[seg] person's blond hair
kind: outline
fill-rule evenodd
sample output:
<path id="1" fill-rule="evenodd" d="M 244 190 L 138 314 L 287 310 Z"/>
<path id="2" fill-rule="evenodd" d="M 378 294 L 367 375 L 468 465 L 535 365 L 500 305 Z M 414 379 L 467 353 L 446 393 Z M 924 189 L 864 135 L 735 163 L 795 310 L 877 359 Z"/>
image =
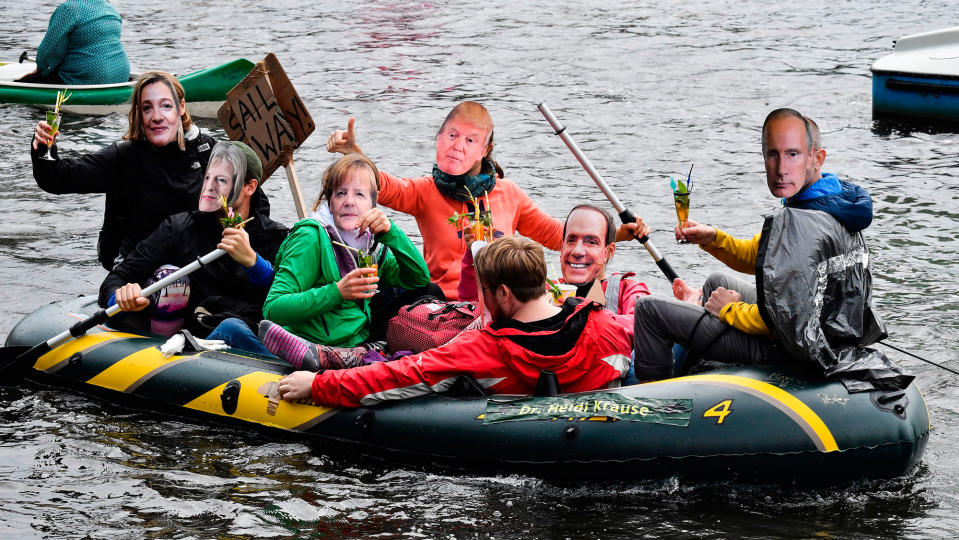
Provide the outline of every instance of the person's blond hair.
<path id="1" fill-rule="evenodd" d="M 371 174 L 372 182 L 371 187 L 371 204 L 376 207 L 377 196 L 379 188 L 379 172 L 372 160 L 360 153 L 352 153 L 343 156 L 327 168 L 323 175 L 321 192 L 313 206 L 314 211 L 318 209 L 322 201 L 330 201 L 335 190 L 341 186 L 350 172 L 355 169 L 369 168 Z"/>
<path id="2" fill-rule="evenodd" d="M 135 85 L 130 110 L 128 114 L 128 129 L 122 138 L 126 140 L 147 140 L 143 122 L 140 102 L 143 90 L 146 86 L 156 83 L 163 83 L 169 88 L 174 99 L 180 121 L 178 128 L 177 142 L 181 151 L 185 150 L 184 133 L 192 127 L 192 120 L 185 107 L 181 108 L 181 101 L 185 101 L 185 92 L 179 81 L 171 74 L 159 71 L 149 71 L 142 74 Z"/>
<path id="3" fill-rule="evenodd" d="M 484 288 L 495 289 L 500 285 L 505 285 L 520 302 L 527 302 L 546 294 L 546 267 L 544 250 L 540 245 L 526 238 L 509 236 L 504 236 L 494 241 L 480 250 L 476 257 L 475 264 L 479 280 Z"/>

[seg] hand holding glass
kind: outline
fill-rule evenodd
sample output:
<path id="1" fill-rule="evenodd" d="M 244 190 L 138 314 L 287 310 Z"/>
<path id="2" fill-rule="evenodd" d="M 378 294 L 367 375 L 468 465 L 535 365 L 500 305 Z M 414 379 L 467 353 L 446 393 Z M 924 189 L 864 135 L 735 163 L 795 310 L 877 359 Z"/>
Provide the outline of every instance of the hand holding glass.
<path id="1" fill-rule="evenodd" d="M 60 124 L 61 116 L 53 111 L 46 111 L 46 121 L 50 128 L 48 132 L 52 139 L 46 144 L 47 148 L 43 155 L 40 156 L 40 159 L 49 160 L 53 160 L 50 154 L 50 149 L 52 146 Z"/>

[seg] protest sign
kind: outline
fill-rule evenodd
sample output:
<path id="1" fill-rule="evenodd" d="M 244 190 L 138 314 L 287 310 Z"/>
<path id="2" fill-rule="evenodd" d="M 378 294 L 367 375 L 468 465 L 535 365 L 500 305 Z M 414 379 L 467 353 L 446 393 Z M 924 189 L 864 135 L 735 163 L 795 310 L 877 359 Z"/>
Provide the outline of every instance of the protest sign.
<path id="1" fill-rule="evenodd" d="M 304 217 L 305 211 L 292 159 L 293 153 L 316 128 L 313 120 L 275 55 L 271 52 L 264 60 L 256 64 L 247 77 L 227 93 L 226 101 L 216 115 L 231 140 L 241 140 L 252 147 L 263 163 L 263 178 L 259 179 L 261 184 L 280 166 L 285 166 L 299 217 Z"/>

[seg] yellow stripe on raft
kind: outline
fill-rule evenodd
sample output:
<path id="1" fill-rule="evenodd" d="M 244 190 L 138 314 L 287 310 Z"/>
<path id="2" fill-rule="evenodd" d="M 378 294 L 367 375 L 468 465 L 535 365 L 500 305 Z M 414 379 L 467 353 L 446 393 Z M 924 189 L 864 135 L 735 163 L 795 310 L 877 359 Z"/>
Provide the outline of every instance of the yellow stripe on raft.
<path id="1" fill-rule="evenodd" d="M 674 382 L 678 381 L 699 382 L 714 382 L 738 387 L 751 390 L 750 394 L 755 395 L 774 405 L 779 404 L 793 412 L 796 417 L 804 422 L 808 428 L 807 433 L 812 432 L 819 440 L 817 445 L 824 452 L 839 451 L 838 445 L 825 422 L 806 404 L 791 394 L 780 388 L 771 384 L 747 377 L 733 375 L 709 374 L 701 374 L 656 382 Z"/>
<path id="2" fill-rule="evenodd" d="M 147 346 L 142 349 L 120 360 L 87 381 L 87 383 L 101 387 L 126 393 L 130 387 L 144 376 L 183 357 L 175 356 L 166 359 L 155 346 Z"/>
<path id="3" fill-rule="evenodd" d="M 41 356 L 34 365 L 34 369 L 42 371 L 46 371 L 72 356 L 74 353 L 84 351 L 93 347 L 118 339 L 136 337 L 142 337 L 133 334 L 118 332 L 101 332 L 97 333 L 87 334 L 71 340 Z"/>
<path id="4" fill-rule="evenodd" d="M 224 411 L 220 396 L 228 383 L 221 384 L 183 406 L 187 408 L 245 421 L 257 423 L 265 426 L 291 430 L 307 427 L 314 424 L 334 409 L 317 405 L 280 401 L 276 409 L 276 415 L 267 414 L 268 398 L 260 393 L 259 389 L 272 382 L 278 382 L 282 376 L 276 373 L 254 372 L 235 379 L 241 384 L 236 411 L 231 415 Z"/>

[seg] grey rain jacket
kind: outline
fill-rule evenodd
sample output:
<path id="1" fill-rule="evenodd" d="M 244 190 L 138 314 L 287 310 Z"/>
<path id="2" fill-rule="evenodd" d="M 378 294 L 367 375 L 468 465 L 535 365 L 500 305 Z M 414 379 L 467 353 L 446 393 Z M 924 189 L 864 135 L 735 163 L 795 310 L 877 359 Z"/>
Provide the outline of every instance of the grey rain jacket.
<path id="1" fill-rule="evenodd" d="M 885 327 L 872 305 L 872 286 L 868 251 L 860 232 L 851 232 L 833 216 L 825 211 L 787 207 L 765 219 L 756 264 L 756 281 L 760 313 L 767 326 L 774 329 L 786 351 L 793 357 L 820 368 L 826 376 L 839 378 L 850 392 L 903 389 L 915 378 L 906 374 L 881 352 L 867 347 L 888 336 Z"/>

